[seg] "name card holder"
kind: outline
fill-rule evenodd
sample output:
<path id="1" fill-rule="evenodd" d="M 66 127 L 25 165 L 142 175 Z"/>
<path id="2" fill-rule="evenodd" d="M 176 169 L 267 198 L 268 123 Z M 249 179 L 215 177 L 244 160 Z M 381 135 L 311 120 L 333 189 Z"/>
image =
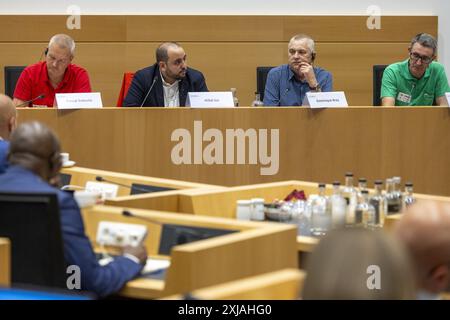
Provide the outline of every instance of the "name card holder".
<path id="1" fill-rule="evenodd" d="M 189 92 L 188 97 L 186 102 L 186 106 L 194 108 L 233 108 L 234 106 L 233 96 L 231 92 Z"/>
<path id="2" fill-rule="evenodd" d="M 101 94 L 100 92 L 94 92 L 92 93 L 64 93 L 55 95 L 56 103 L 56 107 L 59 109 L 95 109 L 103 107 L 102 103 Z"/>
<path id="3" fill-rule="evenodd" d="M 307 106 L 311 108 L 342 108 L 349 107 L 344 92 L 340 91 L 338 92 L 310 92 L 306 93 L 303 103 L 303 106 Z"/>

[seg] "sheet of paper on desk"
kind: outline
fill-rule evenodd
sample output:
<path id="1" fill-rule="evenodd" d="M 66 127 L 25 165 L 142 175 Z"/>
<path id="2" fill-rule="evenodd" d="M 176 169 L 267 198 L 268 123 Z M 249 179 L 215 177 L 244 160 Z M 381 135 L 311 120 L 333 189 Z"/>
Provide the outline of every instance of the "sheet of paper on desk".
<path id="1" fill-rule="evenodd" d="M 154 259 L 148 258 L 146 264 L 141 273 L 146 274 L 146 273 L 150 273 L 157 270 L 164 269 L 168 268 L 170 265 L 170 260 L 160 259 Z"/>

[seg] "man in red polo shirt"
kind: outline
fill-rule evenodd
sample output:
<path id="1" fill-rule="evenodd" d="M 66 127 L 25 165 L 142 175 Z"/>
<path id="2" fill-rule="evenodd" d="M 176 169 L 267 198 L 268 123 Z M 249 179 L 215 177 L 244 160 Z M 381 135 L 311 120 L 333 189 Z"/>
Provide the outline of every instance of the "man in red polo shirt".
<path id="1" fill-rule="evenodd" d="M 17 106 L 37 106 L 52 107 L 56 105 L 55 96 L 56 93 L 70 93 L 91 92 L 91 88 L 88 74 L 85 69 L 70 63 L 74 59 L 75 43 L 73 39 L 67 35 L 63 34 L 57 34 L 51 38 L 48 47 L 45 52 L 45 61 L 40 62 L 25 68 L 18 80 L 15 90 L 13 103 Z M 26 103 L 32 99 L 33 101 Z"/>

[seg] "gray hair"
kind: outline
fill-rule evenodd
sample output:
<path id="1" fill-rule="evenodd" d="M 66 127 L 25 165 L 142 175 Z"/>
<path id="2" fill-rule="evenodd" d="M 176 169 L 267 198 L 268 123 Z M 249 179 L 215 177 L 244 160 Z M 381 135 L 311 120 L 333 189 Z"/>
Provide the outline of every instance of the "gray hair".
<path id="1" fill-rule="evenodd" d="M 71 55 L 74 56 L 75 50 L 75 43 L 73 39 L 69 36 L 65 34 L 57 34 L 52 37 L 49 42 L 48 46 L 49 48 L 53 45 L 57 45 L 61 48 L 65 48 L 69 49 Z"/>
<path id="2" fill-rule="evenodd" d="M 410 48 L 412 48 L 415 43 L 418 43 L 423 46 L 429 48 L 433 49 L 433 55 L 436 55 L 437 47 L 437 41 L 434 37 L 429 34 L 425 33 L 420 33 L 415 36 L 411 41 L 411 42 Z"/>
<path id="3" fill-rule="evenodd" d="M 176 42 L 163 42 L 165 43 L 160 44 L 156 50 L 156 61 L 157 63 L 162 61 L 163 62 L 167 62 L 168 60 L 168 50 L 170 47 L 174 48 L 178 48 L 182 46 Z"/>
<path id="4" fill-rule="evenodd" d="M 292 42 L 302 40 L 306 40 L 308 48 L 310 49 L 311 53 L 316 53 L 315 50 L 315 43 L 313 39 L 309 36 L 305 34 L 297 34 L 290 39 L 289 44 L 289 46 Z"/>

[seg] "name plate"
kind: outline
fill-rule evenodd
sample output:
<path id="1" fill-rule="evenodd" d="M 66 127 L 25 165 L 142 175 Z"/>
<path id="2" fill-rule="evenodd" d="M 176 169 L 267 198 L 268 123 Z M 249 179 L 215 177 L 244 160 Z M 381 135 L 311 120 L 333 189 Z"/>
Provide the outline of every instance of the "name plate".
<path id="1" fill-rule="evenodd" d="M 448 92 L 444 95 L 446 96 L 447 106 L 449 106 L 450 108 L 450 92 Z"/>
<path id="2" fill-rule="evenodd" d="M 341 92 L 310 92 L 306 93 L 303 103 L 303 106 L 308 106 L 311 108 L 338 108 L 349 107 L 344 92 L 340 91 Z"/>
<path id="3" fill-rule="evenodd" d="M 101 196 L 102 200 L 109 199 L 117 197 L 118 191 L 118 185 L 96 182 L 92 181 L 88 181 L 85 186 L 85 190 L 92 193 L 96 193 L 101 194 Z"/>
<path id="4" fill-rule="evenodd" d="M 189 106 L 193 108 L 223 108 L 234 107 L 233 96 L 231 92 L 189 92 L 188 97 L 186 102 L 186 106 Z"/>
<path id="5" fill-rule="evenodd" d="M 98 108 L 102 108 L 102 101 L 100 92 L 96 92 L 92 93 L 69 93 L 57 94 L 55 95 L 56 103 L 56 107 L 59 109 L 85 109 Z"/>

